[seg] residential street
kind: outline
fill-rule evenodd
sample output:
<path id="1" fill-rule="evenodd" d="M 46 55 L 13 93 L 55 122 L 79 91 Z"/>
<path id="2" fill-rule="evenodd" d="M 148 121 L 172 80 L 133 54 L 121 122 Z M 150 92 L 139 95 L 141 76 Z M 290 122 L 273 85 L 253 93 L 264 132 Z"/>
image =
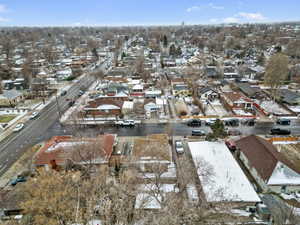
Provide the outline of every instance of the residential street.
<path id="1" fill-rule="evenodd" d="M 35 144 L 36 144 L 51 137 L 53 134 L 53 125 L 57 124 L 59 116 L 57 105 L 55 100 L 48 105 L 40 112 L 40 116 L 34 120 L 30 120 L 25 124 L 25 128 L 18 133 L 14 133 L 1 142 L 0 147 L 0 176 L 21 156 L 24 151 Z M 76 83 L 70 88 L 65 96 L 58 96 L 57 98 L 59 105 L 60 111 L 65 111 L 68 107 L 68 101 L 65 99 L 72 98 L 76 98 L 80 89 L 81 85 L 89 85 L 93 82 L 91 78 L 84 77 L 81 81 Z"/>

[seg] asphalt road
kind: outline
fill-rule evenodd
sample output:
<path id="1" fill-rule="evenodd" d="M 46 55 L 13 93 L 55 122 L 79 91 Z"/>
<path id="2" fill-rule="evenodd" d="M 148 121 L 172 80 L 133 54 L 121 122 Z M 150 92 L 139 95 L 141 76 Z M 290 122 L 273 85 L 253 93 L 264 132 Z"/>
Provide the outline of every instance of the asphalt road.
<path id="1" fill-rule="evenodd" d="M 25 128 L 18 133 L 13 134 L 0 143 L 0 176 L 23 154 L 26 149 L 42 141 L 47 140 L 56 135 L 94 136 L 103 133 L 114 133 L 120 136 L 144 136 L 150 134 L 163 133 L 168 132 L 175 136 L 190 136 L 193 129 L 203 129 L 206 133 L 210 132 L 210 128 L 206 126 L 197 127 L 197 128 L 190 127 L 183 123 L 161 124 L 157 124 L 145 123 L 139 124 L 132 128 L 124 127 L 116 127 L 108 125 L 102 125 L 95 127 L 86 127 L 86 128 L 71 126 L 62 126 L 59 122 L 59 116 L 56 101 L 52 101 L 46 108 L 44 108 L 37 119 L 28 121 L 25 125 Z M 67 95 L 58 97 L 58 100 L 61 110 L 64 111 L 68 108 L 68 103 L 67 98 L 76 98 L 82 84 L 89 85 L 93 82 L 84 78 L 85 80 L 80 81 L 75 84 L 68 90 Z M 228 129 L 237 129 L 241 131 L 243 135 L 257 134 L 262 135 L 268 134 L 270 129 L 274 126 L 272 123 L 259 123 L 254 126 L 255 127 L 243 126 L 236 127 Z M 280 126 L 290 129 L 293 135 L 300 135 L 300 121 L 294 120 L 290 126 Z"/>
<path id="2" fill-rule="evenodd" d="M 211 131 L 208 126 L 194 127 L 190 127 L 183 123 L 161 124 L 149 123 L 145 123 L 139 124 L 132 128 L 128 127 L 117 127 L 110 125 L 99 125 L 95 127 L 81 127 L 68 125 L 63 127 L 57 122 L 47 130 L 48 136 L 61 135 L 89 136 L 94 136 L 98 135 L 102 133 L 111 133 L 116 134 L 119 136 L 145 136 L 149 134 L 168 133 L 175 136 L 190 136 L 193 129 L 199 129 L 203 130 L 207 133 Z M 242 131 L 242 135 L 248 135 L 252 134 L 263 135 L 269 134 L 270 129 L 274 126 L 272 123 L 265 123 L 261 124 L 259 123 L 252 127 L 239 125 L 239 127 L 228 127 L 229 131 L 231 129 Z M 275 126 L 280 128 L 290 129 L 293 135 L 300 135 L 300 121 L 293 121 L 290 126 Z"/>
<path id="3" fill-rule="evenodd" d="M 46 106 L 40 113 L 39 117 L 34 120 L 30 120 L 25 123 L 25 127 L 20 132 L 12 134 L 5 139 L 0 143 L 0 176 L 22 155 L 26 149 L 44 140 L 49 139 L 52 135 L 53 126 L 58 123 L 59 115 L 58 110 L 57 103 L 58 102 L 60 110 L 63 112 L 69 107 L 67 99 L 70 98 L 76 98 L 82 85 L 90 86 L 94 79 L 86 76 L 81 80 L 73 85 L 67 92 L 66 96 L 57 96 L 57 101 L 53 101 Z"/>

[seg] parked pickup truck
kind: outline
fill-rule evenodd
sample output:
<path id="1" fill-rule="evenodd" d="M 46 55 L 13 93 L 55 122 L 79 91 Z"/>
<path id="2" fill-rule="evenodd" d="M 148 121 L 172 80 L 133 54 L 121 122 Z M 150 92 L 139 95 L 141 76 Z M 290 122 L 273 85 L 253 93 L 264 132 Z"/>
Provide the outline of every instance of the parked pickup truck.
<path id="1" fill-rule="evenodd" d="M 117 121 L 116 120 L 115 125 L 125 127 L 132 127 L 136 125 L 134 124 L 136 124 L 134 120 L 120 120 L 122 121 Z"/>

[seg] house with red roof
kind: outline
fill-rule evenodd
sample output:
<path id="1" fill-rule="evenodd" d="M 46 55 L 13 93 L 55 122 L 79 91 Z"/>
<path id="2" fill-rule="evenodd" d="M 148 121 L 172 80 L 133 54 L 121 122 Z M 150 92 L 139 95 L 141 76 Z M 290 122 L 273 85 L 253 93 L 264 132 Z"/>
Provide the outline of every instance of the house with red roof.
<path id="1" fill-rule="evenodd" d="M 64 167 L 69 163 L 73 165 L 91 165 L 102 166 L 100 165 L 108 166 L 111 157 L 117 140 L 116 135 L 110 134 L 103 134 L 105 135 L 100 135 L 95 138 L 80 138 L 69 136 L 55 136 L 50 139 L 36 154 L 34 158 L 33 162 L 36 167 L 43 167 L 57 169 Z"/>

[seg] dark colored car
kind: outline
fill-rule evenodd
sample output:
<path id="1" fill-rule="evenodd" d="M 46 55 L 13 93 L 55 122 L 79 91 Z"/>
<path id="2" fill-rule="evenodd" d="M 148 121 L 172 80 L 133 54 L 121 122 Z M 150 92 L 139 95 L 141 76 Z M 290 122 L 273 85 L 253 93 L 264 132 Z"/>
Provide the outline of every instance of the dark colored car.
<path id="1" fill-rule="evenodd" d="M 290 119 L 282 118 L 279 119 L 275 122 L 279 125 L 290 125 L 291 121 Z"/>
<path id="2" fill-rule="evenodd" d="M 68 104 L 69 106 L 70 107 L 74 105 L 75 103 L 75 101 L 74 100 L 70 100 Z"/>
<path id="3" fill-rule="evenodd" d="M 251 119 L 253 118 L 249 119 L 243 119 L 241 122 L 242 125 L 249 126 L 254 126 L 255 124 L 255 119 Z"/>
<path id="4" fill-rule="evenodd" d="M 201 130 L 192 130 L 192 136 L 205 136 L 206 135 L 205 131 Z"/>
<path id="5" fill-rule="evenodd" d="M 67 91 L 65 90 L 61 92 L 61 96 L 65 96 L 67 93 Z"/>
<path id="6" fill-rule="evenodd" d="M 201 120 L 197 119 L 192 119 L 193 120 L 189 120 L 187 123 L 188 126 L 201 126 Z"/>
<path id="7" fill-rule="evenodd" d="M 273 135 L 290 135 L 291 133 L 291 131 L 286 129 L 276 128 L 274 128 L 270 130 L 270 134 Z"/>
<path id="8" fill-rule="evenodd" d="M 13 180 L 10 184 L 12 185 L 10 186 L 14 186 L 18 183 L 22 182 L 26 182 L 28 180 L 24 177 L 17 177 L 17 178 Z"/>
<path id="9" fill-rule="evenodd" d="M 230 120 L 225 120 L 223 121 L 226 126 L 239 126 L 239 120 L 237 119 L 228 119 Z"/>

